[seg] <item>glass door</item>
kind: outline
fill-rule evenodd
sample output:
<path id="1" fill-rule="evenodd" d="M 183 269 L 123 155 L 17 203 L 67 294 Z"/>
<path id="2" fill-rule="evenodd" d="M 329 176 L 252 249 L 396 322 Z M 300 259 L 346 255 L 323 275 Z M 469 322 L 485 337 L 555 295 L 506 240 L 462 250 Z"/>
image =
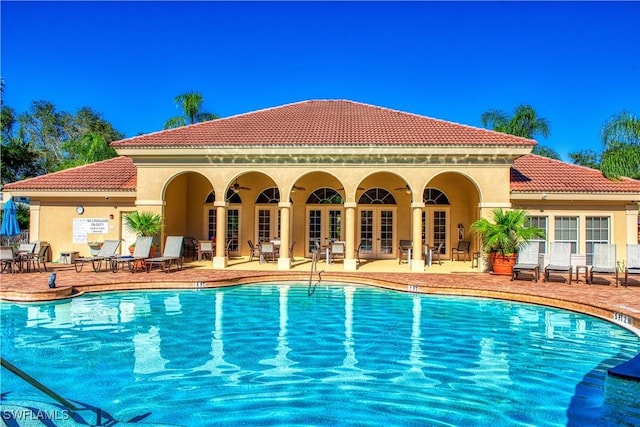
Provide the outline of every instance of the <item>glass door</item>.
<path id="1" fill-rule="evenodd" d="M 256 222 L 255 226 L 256 234 L 254 243 L 273 240 L 280 237 L 280 212 L 278 206 L 258 206 L 256 209 Z"/>
<path id="2" fill-rule="evenodd" d="M 448 222 L 449 208 L 439 208 L 427 207 L 423 209 L 422 220 L 422 231 L 423 243 L 432 248 L 440 247 L 440 255 L 444 258 L 448 258 L 449 249 Z"/>
<path id="3" fill-rule="evenodd" d="M 226 236 L 227 248 L 230 255 L 238 255 L 240 248 L 240 208 L 229 208 L 227 211 L 227 231 Z M 215 240 L 217 227 L 217 210 L 214 208 L 206 208 L 206 213 L 205 213 L 207 220 L 205 226 L 205 235 L 209 235 L 209 239 Z"/>
<path id="4" fill-rule="evenodd" d="M 307 207 L 307 237 L 306 248 L 307 256 L 311 256 L 312 252 L 317 245 L 321 247 L 326 247 L 330 242 L 338 240 L 343 240 L 344 236 L 343 223 L 342 225 L 343 208 L 337 209 L 334 207 Z"/>
<path id="5" fill-rule="evenodd" d="M 359 208 L 359 225 L 358 225 L 360 249 L 360 257 L 368 259 L 386 259 L 395 257 L 395 216 L 396 209 L 387 207 Z"/>

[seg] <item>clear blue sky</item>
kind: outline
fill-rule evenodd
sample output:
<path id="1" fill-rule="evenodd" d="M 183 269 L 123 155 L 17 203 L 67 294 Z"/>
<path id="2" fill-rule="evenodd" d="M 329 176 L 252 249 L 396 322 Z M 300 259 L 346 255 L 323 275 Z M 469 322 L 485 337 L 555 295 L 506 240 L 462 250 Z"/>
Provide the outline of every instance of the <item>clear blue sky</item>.
<path id="1" fill-rule="evenodd" d="M 191 89 L 203 93 L 205 109 L 222 117 L 309 99 L 348 99 L 480 127 L 480 115 L 491 108 L 511 112 L 518 104 L 530 104 L 551 123 L 551 137 L 537 140 L 557 150 L 566 161 L 567 153 L 583 149 L 600 150 L 599 130 L 606 119 L 624 109 L 640 115 L 640 3 L 636 2 L 180 2 L 1 2 L 1 74 L 5 81 L 5 103 L 22 113 L 35 100 L 51 100 L 60 110 L 73 111 L 85 105 L 93 108 L 127 136 L 160 130 L 165 120 L 178 114 L 172 98 Z"/>

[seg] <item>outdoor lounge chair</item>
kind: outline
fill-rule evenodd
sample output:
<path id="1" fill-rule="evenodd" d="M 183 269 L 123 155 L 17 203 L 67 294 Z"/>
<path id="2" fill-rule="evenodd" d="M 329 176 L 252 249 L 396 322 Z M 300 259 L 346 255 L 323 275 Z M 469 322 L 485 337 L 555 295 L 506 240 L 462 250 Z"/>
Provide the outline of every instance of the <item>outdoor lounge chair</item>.
<path id="1" fill-rule="evenodd" d="M 618 286 L 618 274 L 616 254 L 616 244 L 594 244 L 592 266 L 588 274 L 588 283 L 593 285 L 594 275 L 615 275 L 615 285 Z"/>
<path id="2" fill-rule="evenodd" d="M 627 257 L 626 262 L 624 283 L 625 287 L 628 285 L 628 275 L 640 275 L 640 244 L 627 244 Z"/>
<path id="3" fill-rule="evenodd" d="M 120 240 L 105 240 L 95 256 L 76 258 L 74 262 L 76 272 L 81 272 L 85 263 L 91 262 L 94 271 L 97 272 L 101 270 L 103 262 L 105 266 L 105 271 L 108 271 L 110 264 L 110 259 L 116 255 L 116 252 L 120 244 Z"/>
<path id="4" fill-rule="evenodd" d="M 571 243 L 565 242 L 551 242 L 549 245 L 550 250 L 549 255 L 549 264 L 545 267 L 544 274 L 544 282 L 548 281 L 551 273 L 553 272 L 558 273 L 568 273 L 568 283 L 570 284 L 572 281 L 571 249 Z"/>
<path id="5" fill-rule="evenodd" d="M 125 264 L 132 273 L 139 269 L 145 269 L 145 260 L 149 258 L 149 256 L 153 240 L 151 236 L 142 237 L 138 236 L 136 240 L 134 252 L 133 252 L 132 256 L 120 256 L 111 258 L 111 266 L 113 272 L 117 272 L 120 267 L 123 271 Z"/>
<path id="6" fill-rule="evenodd" d="M 175 264 L 177 269 L 181 270 L 183 265 L 183 258 L 182 254 L 183 246 L 183 236 L 167 236 L 163 253 L 164 254 L 160 257 L 149 258 L 145 260 L 146 271 L 148 272 L 156 265 L 160 266 L 162 270 L 168 273 L 171 269 L 171 265 Z"/>
<path id="7" fill-rule="evenodd" d="M 470 259 L 470 244 L 471 242 L 467 240 L 461 240 L 460 242 L 459 240 L 457 247 L 453 248 L 452 247 L 451 256 L 451 260 L 453 260 L 453 256 L 457 254 L 457 259 L 459 262 L 460 258 L 460 254 L 464 254 L 464 258 L 463 261 Z"/>
<path id="8" fill-rule="evenodd" d="M 528 271 L 532 273 L 534 282 L 538 282 L 540 270 L 539 261 L 539 242 L 530 242 L 525 245 L 518 251 L 518 255 L 516 263 L 513 267 L 513 271 L 511 281 L 515 280 L 520 272 Z"/>

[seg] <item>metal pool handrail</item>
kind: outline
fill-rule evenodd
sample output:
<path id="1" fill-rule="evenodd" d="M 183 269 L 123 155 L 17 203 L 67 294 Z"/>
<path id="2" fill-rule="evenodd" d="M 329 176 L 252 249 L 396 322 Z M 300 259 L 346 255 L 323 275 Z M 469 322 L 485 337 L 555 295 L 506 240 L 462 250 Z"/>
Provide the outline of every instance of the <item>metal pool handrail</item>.
<path id="1" fill-rule="evenodd" d="M 323 272 L 317 270 L 318 252 L 318 245 L 316 241 L 316 247 L 312 251 L 312 259 L 309 280 L 308 291 L 308 295 L 311 296 L 315 292 L 317 285 L 321 283 L 321 273 Z M 314 285 L 313 281 L 313 277 L 314 273 L 318 273 L 318 280 Z"/>

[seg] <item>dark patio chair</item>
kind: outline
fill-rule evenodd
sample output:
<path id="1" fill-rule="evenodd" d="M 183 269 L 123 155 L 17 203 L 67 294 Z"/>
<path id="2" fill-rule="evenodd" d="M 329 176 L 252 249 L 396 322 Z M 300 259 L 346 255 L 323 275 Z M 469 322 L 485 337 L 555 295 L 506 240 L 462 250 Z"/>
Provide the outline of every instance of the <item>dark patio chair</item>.
<path id="1" fill-rule="evenodd" d="M 15 273 L 15 272 L 19 271 L 19 263 L 15 256 L 14 252 L 12 247 L 8 246 L 2 246 L 0 249 L 0 262 L 2 267 L 1 272 L 3 272 L 8 268 L 11 273 Z"/>
<path id="2" fill-rule="evenodd" d="M 467 240 L 461 240 L 460 242 L 459 240 L 457 247 L 453 248 L 452 249 L 451 256 L 451 260 L 453 260 L 454 254 L 455 256 L 456 254 L 458 262 L 460 259 L 460 255 L 463 254 L 464 256 L 463 261 L 466 261 L 465 262 L 470 259 L 470 244 L 471 242 Z"/>
<path id="3" fill-rule="evenodd" d="M 412 240 L 400 240 L 399 244 L 398 253 L 398 264 L 402 263 L 403 257 L 409 264 L 409 253 L 412 248 L 413 244 Z"/>
<path id="4" fill-rule="evenodd" d="M 260 258 L 260 249 L 259 247 L 254 245 L 251 239 L 247 241 L 249 248 L 250 246 L 250 252 L 249 261 L 253 261 L 253 258 L 256 257 Z"/>
<path id="5" fill-rule="evenodd" d="M 50 248 L 49 244 L 44 243 L 40 245 L 39 252 L 24 255 L 23 259 L 27 264 L 27 270 L 30 270 L 32 267 L 35 271 L 36 267 L 40 273 L 41 271 L 41 265 L 46 273 L 47 271 L 46 262 Z"/>

